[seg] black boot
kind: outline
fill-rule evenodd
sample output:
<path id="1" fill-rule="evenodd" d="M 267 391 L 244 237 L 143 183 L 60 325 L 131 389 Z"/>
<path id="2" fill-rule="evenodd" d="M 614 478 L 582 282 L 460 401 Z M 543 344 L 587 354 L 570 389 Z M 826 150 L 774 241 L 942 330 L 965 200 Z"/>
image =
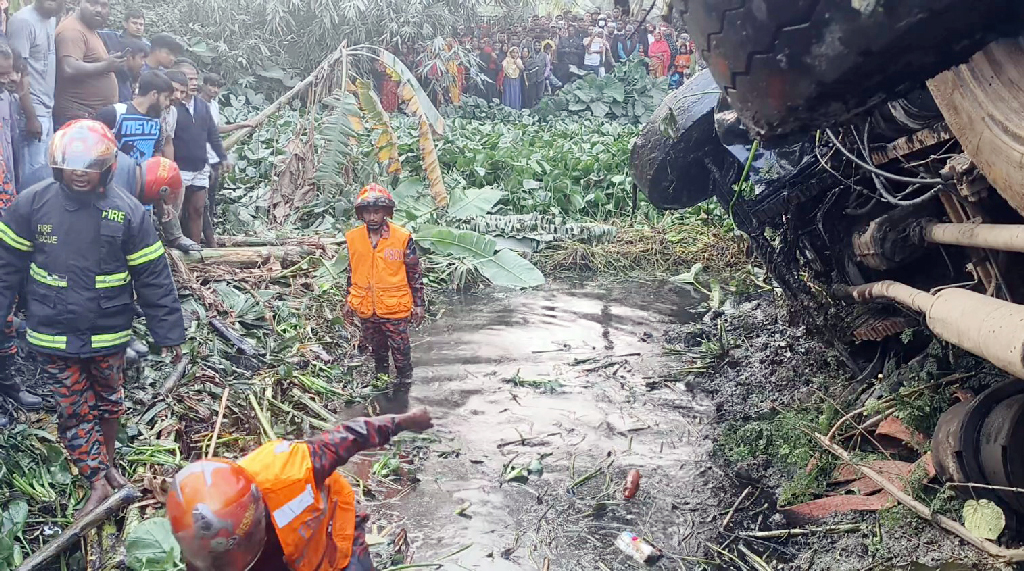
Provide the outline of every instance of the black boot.
<path id="1" fill-rule="evenodd" d="M 382 362 L 375 360 L 375 372 L 377 376 L 385 376 L 389 375 L 390 368 L 389 365 L 389 361 L 386 360 Z"/>
<path id="2" fill-rule="evenodd" d="M 21 383 L 13 378 L 13 368 L 14 354 L 0 356 L 0 394 L 8 398 L 26 410 L 37 410 L 42 408 L 43 402 L 41 398 L 25 390 Z"/>

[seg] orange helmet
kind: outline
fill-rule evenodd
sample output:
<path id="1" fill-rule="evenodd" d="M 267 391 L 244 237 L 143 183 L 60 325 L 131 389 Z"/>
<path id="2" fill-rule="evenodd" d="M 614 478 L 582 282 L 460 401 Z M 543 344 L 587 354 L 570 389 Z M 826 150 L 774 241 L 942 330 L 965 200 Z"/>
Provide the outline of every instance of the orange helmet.
<path id="1" fill-rule="evenodd" d="M 169 203 L 175 203 L 177 199 L 184 190 L 181 172 L 175 162 L 163 157 L 152 157 L 142 163 L 141 168 L 142 187 L 137 198 L 144 204 L 154 204 L 163 200 Z"/>
<path id="2" fill-rule="evenodd" d="M 379 184 L 371 183 L 366 186 L 360 191 L 354 204 L 354 208 L 358 211 L 361 208 L 366 207 L 379 206 L 394 209 L 396 203 L 389 191 Z"/>
<path id="3" fill-rule="evenodd" d="M 257 559 L 261 553 L 266 539 L 266 508 L 261 494 L 253 478 L 244 468 L 228 460 L 216 458 L 191 463 L 176 474 L 167 499 L 167 513 L 173 532 L 185 559 L 191 566 L 204 571 L 246 571 Z"/>
<path id="4" fill-rule="evenodd" d="M 107 126 L 98 121 L 82 119 L 69 122 L 53 135 L 49 145 L 49 166 L 54 169 L 54 179 L 60 181 L 64 169 L 98 172 L 103 173 L 100 184 L 105 187 L 115 166 L 118 150 L 117 143 L 113 133 Z"/>

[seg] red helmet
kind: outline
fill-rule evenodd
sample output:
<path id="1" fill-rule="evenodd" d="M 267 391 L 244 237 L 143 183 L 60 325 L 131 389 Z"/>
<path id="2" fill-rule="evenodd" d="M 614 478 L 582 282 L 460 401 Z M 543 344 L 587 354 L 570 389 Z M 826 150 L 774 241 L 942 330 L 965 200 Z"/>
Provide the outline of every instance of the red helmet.
<path id="1" fill-rule="evenodd" d="M 371 183 L 364 187 L 359 193 L 354 204 L 354 207 L 356 211 L 364 207 L 379 206 L 394 209 L 396 204 L 391 194 L 382 186 L 375 183 Z"/>
<path id="2" fill-rule="evenodd" d="M 189 464 L 176 475 L 167 499 L 167 514 L 175 537 L 181 547 L 184 558 L 192 567 L 204 571 L 247 571 L 261 554 L 266 538 L 266 508 L 261 494 L 253 478 L 244 468 L 229 460 L 214 458 Z"/>
<path id="3" fill-rule="evenodd" d="M 65 169 L 98 172 L 102 173 L 101 185 L 106 186 L 115 165 L 118 151 L 117 143 L 113 133 L 107 126 L 98 121 L 82 119 L 69 122 L 55 133 L 49 144 L 49 164 L 54 170 L 54 180 L 62 180 L 62 171 Z"/>
<path id="4" fill-rule="evenodd" d="M 168 203 L 176 203 L 177 199 L 184 190 L 183 181 L 179 168 L 174 161 L 163 157 L 152 157 L 141 164 L 141 171 L 142 187 L 139 192 L 138 199 L 144 204 L 155 204 L 162 200 Z"/>

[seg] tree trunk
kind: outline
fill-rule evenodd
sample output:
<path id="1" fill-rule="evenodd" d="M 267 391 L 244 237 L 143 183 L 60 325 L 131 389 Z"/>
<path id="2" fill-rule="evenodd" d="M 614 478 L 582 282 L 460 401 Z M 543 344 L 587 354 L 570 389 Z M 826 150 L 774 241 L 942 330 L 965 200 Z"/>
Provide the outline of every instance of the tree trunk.
<path id="1" fill-rule="evenodd" d="M 338 245 L 345 243 L 344 238 L 324 237 L 315 236 L 305 237 L 283 238 L 264 238 L 241 236 L 217 236 L 218 243 L 223 248 L 234 248 L 268 246 L 307 245 L 311 244 Z"/>
<path id="2" fill-rule="evenodd" d="M 301 262 L 304 258 L 318 254 L 318 250 L 312 247 L 301 245 L 287 245 L 285 246 L 268 246 L 225 248 L 206 248 L 199 252 L 184 253 L 176 250 L 169 250 L 175 258 L 187 265 L 214 263 L 250 268 L 267 264 L 274 260 L 278 261 L 282 267 L 288 267 Z"/>

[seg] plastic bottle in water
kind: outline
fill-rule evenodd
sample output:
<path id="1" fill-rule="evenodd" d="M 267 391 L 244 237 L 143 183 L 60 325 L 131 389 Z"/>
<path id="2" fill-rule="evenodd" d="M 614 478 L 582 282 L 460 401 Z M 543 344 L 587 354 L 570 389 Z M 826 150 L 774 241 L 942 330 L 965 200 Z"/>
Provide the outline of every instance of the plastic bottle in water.
<path id="1" fill-rule="evenodd" d="M 633 533 L 628 531 L 623 531 L 616 539 L 615 544 L 619 549 L 637 561 L 644 564 L 654 563 L 660 556 L 660 552 L 655 548 Z"/>

